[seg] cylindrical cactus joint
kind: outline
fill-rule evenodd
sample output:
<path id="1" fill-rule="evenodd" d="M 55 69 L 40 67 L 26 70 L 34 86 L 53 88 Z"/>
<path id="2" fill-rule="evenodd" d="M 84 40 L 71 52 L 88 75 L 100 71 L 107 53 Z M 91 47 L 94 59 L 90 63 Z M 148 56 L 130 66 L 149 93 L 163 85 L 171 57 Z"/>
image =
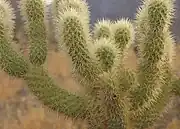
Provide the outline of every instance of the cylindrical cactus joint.
<path id="1" fill-rule="evenodd" d="M 93 86 L 93 84 L 97 81 L 100 70 L 98 69 L 97 65 L 92 59 L 90 56 L 90 53 L 88 49 L 89 39 L 89 32 L 86 24 L 80 14 L 75 10 L 71 8 L 71 9 L 66 10 L 60 14 L 59 21 L 59 26 L 58 24 L 60 35 L 59 42 L 60 46 L 65 47 L 65 48 L 70 56 L 73 64 L 73 71 L 76 77 L 79 78 L 79 76 L 82 83 L 84 82 L 86 83 L 82 85 L 88 85 L 88 87 L 90 87 L 89 85 Z M 84 81 L 81 80 L 86 80 Z"/>
<path id="2" fill-rule="evenodd" d="M 22 77 L 27 73 L 28 69 L 28 64 L 16 51 L 11 48 L 11 43 L 13 43 L 13 35 L 14 23 L 13 19 L 15 18 L 14 13 L 9 3 L 5 1 L 1 0 L 3 1 L 0 1 L 0 65 L 1 69 L 2 69 L 10 75 L 13 76 L 18 77 Z"/>
<path id="3" fill-rule="evenodd" d="M 167 48 L 172 42 L 172 40 L 167 38 L 169 29 L 170 22 L 169 22 L 172 15 L 172 10 L 173 4 L 167 0 L 147 0 L 142 7 L 145 7 L 141 10 L 139 10 L 138 19 L 137 24 L 139 28 L 142 24 L 143 28 L 138 29 L 138 35 L 141 39 L 139 43 L 141 52 L 140 63 L 138 74 L 138 80 L 140 85 L 136 87 L 132 94 L 133 98 L 132 99 L 132 108 L 138 112 L 135 119 L 137 126 L 136 128 L 141 129 L 151 126 L 155 121 L 158 117 L 159 114 L 167 101 L 168 97 L 167 96 L 169 87 L 171 80 L 169 77 L 171 68 L 169 66 L 170 62 L 168 58 L 173 58 L 169 56 L 170 52 L 170 48 L 167 53 Z M 146 27 L 141 23 L 145 22 Z M 166 44 L 171 43 L 168 45 Z"/>
<path id="4" fill-rule="evenodd" d="M 35 65 L 40 65 L 44 64 L 45 61 L 47 56 L 47 33 L 45 21 L 45 10 L 44 1 L 42 0 L 21 0 L 19 5 L 21 13 L 22 16 L 25 21 L 25 28 L 30 45 L 30 49 L 29 56 L 30 62 Z"/>

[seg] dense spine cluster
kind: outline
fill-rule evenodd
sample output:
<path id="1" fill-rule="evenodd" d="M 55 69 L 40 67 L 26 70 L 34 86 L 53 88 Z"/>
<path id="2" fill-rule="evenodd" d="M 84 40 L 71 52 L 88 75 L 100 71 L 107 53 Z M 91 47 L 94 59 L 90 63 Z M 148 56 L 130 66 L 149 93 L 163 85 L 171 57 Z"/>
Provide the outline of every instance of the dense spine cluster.
<path id="1" fill-rule="evenodd" d="M 54 0 L 52 8 L 53 20 L 57 40 L 59 45 L 59 49 L 65 50 L 72 60 L 74 77 L 86 90 L 86 94 L 82 95 L 72 94 L 65 90 L 60 88 L 50 76 L 43 65 L 46 60 L 48 50 L 47 45 L 47 27 L 45 20 L 44 0 L 20 0 L 19 7 L 25 23 L 25 28 L 28 39 L 30 51 L 29 54 L 29 61 L 11 48 L 13 42 L 14 14 L 12 8 L 6 0 L 0 0 L 0 67 L 11 76 L 19 77 L 25 80 L 29 88 L 34 94 L 39 99 L 48 107 L 58 112 L 63 113 L 67 116 L 75 119 L 79 118 L 87 121 L 89 129 L 145 129 L 151 127 L 161 117 L 159 117 L 172 95 L 180 95 L 179 79 L 172 75 L 172 67 L 174 52 L 174 40 L 169 30 L 174 13 L 173 1 L 169 0 L 144 0 L 136 15 L 136 19 L 133 25 L 131 20 L 125 19 L 119 19 L 114 22 L 107 19 L 98 20 L 94 26 L 92 33 L 90 32 L 89 25 L 90 14 L 88 5 L 85 0 Z M 138 71 L 134 71 L 126 68 L 124 63 L 129 48 L 135 41 L 140 52 Z"/>

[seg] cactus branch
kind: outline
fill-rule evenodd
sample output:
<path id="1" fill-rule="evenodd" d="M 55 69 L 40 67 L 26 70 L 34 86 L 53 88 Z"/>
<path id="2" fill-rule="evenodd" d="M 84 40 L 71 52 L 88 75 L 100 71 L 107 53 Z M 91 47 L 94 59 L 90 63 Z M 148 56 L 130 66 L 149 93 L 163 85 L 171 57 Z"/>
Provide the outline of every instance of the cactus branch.
<path id="1" fill-rule="evenodd" d="M 36 96 L 43 102 L 43 104 L 56 111 L 61 112 L 70 117 L 75 118 L 85 118 L 86 112 L 87 114 L 86 107 L 86 98 L 81 97 L 76 95 L 74 95 L 62 89 L 57 85 L 54 82 L 44 69 L 41 67 L 33 67 L 30 71 L 26 76 L 25 79 L 30 89 L 34 94 Z"/>
<path id="2" fill-rule="evenodd" d="M 35 65 L 41 65 L 45 62 L 47 55 L 47 33 L 45 21 L 45 10 L 44 1 L 42 0 L 21 0 L 19 5 L 21 13 L 22 16 L 25 21 L 25 28 L 30 45 L 30 49 L 29 58 L 31 63 Z"/>
<path id="3" fill-rule="evenodd" d="M 73 66 L 74 67 L 73 69 L 76 77 L 80 76 L 81 77 L 81 81 L 84 86 L 91 86 L 88 88 L 93 89 L 93 87 L 97 82 L 99 78 L 99 74 L 101 71 L 102 70 L 98 69 L 96 62 L 92 60 L 92 58 L 88 49 L 89 39 L 89 33 L 87 27 L 85 22 L 84 24 L 83 18 L 74 9 L 69 9 L 65 11 L 60 15 L 59 22 L 60 35 L 59 41 L 60 45 L 66 48 L 68 53 L 70 56 L 72 60 Z"/>
<path id="4" fill-rule="evenodd" d="M 29 68 L 29 66 L 27 62 L 23 59 L 21 55 L 16 52 L 16 51 L 11 48 L 11 41 L 13 41 L 13 32 L 14 24 L 13 20 L 15 16 L 14 17 L 13 11 L 10 7 L 9 3 L 5 1 L 0 1 L 0 53 L 1 51 L 0 58 L 0 63 L 1 69 L 2 69 L 10 75 L 13 76 L 19 77 L 23 77 L 27 72 Z"/>

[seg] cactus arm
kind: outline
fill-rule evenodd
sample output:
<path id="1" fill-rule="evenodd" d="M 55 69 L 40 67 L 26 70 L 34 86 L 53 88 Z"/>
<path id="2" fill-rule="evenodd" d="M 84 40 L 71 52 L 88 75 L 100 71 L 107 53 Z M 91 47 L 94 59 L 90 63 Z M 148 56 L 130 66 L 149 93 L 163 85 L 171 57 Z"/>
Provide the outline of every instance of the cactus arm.
<path id="1" fill-rule="evenodd" d="M 136 31 L 135 36 L 134 45 L 138 53 L 138 57 L 139 57 L 141 53 L 139 53 L 141 45 L 144 41 L 143 40 L 147 34 L 147 30 L 148 28 L 147 23 L 148 25 L 147 18 L 146 9 L 144 4 L 142 4 L 137 10 L 136 18 L 134 22 L 135 28 L 135 33 Z"/>
<path id="2" fill-rule="evenodd" d="M 59 10 L 61 13 L 64 9 L 68 8 L 72 8 L 81 13 L 84 14 L 85 17 L 89 17 L 89 10 L 86 0 L 62 0 L 64 1 L 60 0 L 54 0 L 52 4 L 52 11 L 55 19 L 56 18 L 57 18 L 59 14 Z"/>
<path id="3" fill-rule="evenodd" d="M 121 94 L 123 96 L 122 94 L 126 95 L 127 91 L 131 88 L 131 86 L 135 85 L 136 77 L 134 72 L 130 70 L 125 68 L 124 62 L 127 54 L 128 49 L 133 42 L 134 38 L 134 29 L 131 22 L 129 20 L 125 19 L 120 19 L 122 20 L 118 20 L 113 24 L 112 25 L 112 35 L 114 42 L 113 42 L 118 52 L 118 61 L 116 61 L 112 67 L 111 75 L 110 75 L 113 80 L 114 85 L 116 90 L 120 92 L 117 94 Z"/>
<path id="4" fill-rule="evenodd" d="M 13 41 L 13 30 L 14 26 L 13 19 L 14 17 L 12 8 L 11 8 L 9 3 L 5 1 L 0 1 L 0 65 L 1 69 L 2 69 L 10 75 L 13 76 L 19 77 L 23 77 L 27 72 L 29 68 L 29 66 L 27 62 L 23 59 L 21 55 L 16 52 L 11 47 L 11 43 L 9 42 Z"/>
<path id="5" fill-rule="evenodd" d="M 147 1 L 146 6 L 148 10 L 148 14 L 147 18 L 150 27 L 148 31 L 151 31 L 147 33 L 148 39 L 152 41 L 151 45 L 148 43 L 143 46 L 145 48 L 148 47 L 148 50 L 152 50 L 149 47 L 154 44 L 155 50 L 156 48 L 154 55 L 150 55 L 154 53 L 152 51 L 147 52 L 147 55 L 146 54 L 145 49 L 143 50 L 145 54 L 144 57 L 145 58 L 148 54 L 148 58 L 152 60 L 149 60 L 151 61 L 145 60 L 149 62 L 147 66 L 150 65 L 149 68 L 153 70 L 152 71 L 154 70 L 153 76 L 152 73 L 146 73 L 146 75 L 142 74 L 147 78 L 143 85 L 139 82 L 143 89 L 138 88 L 136 89 L 140 92 L 134 96 L 139 97 L 146 96 L 143 99 L 139 98 L 137 102 L 142 102 L 142 103 L 138 105 L 138 109 L 134 112 L 134 118 L 132 118 L 136 121 L 134 123 L 135 128 L 140 129 L 148 128 L 152 126 L 153 126 L 154 122 L 159 118 L 160 113 L 161 113 L 168 102 L 170 97 L 169 91 L 171 87 L 172 78 L 171 67 L 173 53 L 172 44 L 175 42 L 169 32 L 169 27 L 172 14 L 173 3 L 169 3 L 168 1 L 156 0 L 152 0 L 154 1 Z M 153 79 L 154 76 L 158 78 L 158 80 Z M 147 81 L 151 81 L 151 83 L 147 83 Z M 142 94 L 138 96 L 139 93 L 144 93 Z M 157 19 L 161 17 L 164 17 L 160 19 Z M 161 42 L 161 44 L 157 44 Z M 157 75 L 159 76 L 155 76 L 155 74 Z M 132 106 L 136 108 L 134 105 Z M 150 30 L 153 29 L 154 31 Z M 152 40 L 151 38 L 153 35 Z M 158 43 L 155 42 L 158 41 Z M 146 87 L 149 86 L 151 87 Z"/>
<path id="6" fill-rule="evenodd" d="M 26 82 L 31 90 L 34 94 L 36 96 L 46 105 L 50 108 L 59 112 L 64 113 L 68 116 L 73 117 L 83 117 L 86 113 L 85 103 L 86 101 L 81 97 L 71 94 L 66 91 L 62 89 L 61 89 L 54 84 L 50 77 L 49 76 L 38 69 L 33 69 L 29 70 L 28 66 L 29 66 L 24 59 L 20 56 L 8 46 L 6 45 L 4 41 L 3 41 L 0 46 L 0 55 L 3 55 L 0 59 L 1 63 L 0 64 L 2 69 L 10 75 L 12 76 L 21 77 L 25 78 Z M 1 45 L 3 44 L 4 46 Z"/>
<path id="7" fill-rule="evenodd" d="M 113 128 L 117 126 L 123 129 L 127 128 L 129 122 L 128 115 L 128 102 L 125 97 L 127 94 L 122 91 L 126 91 L 129 87 L 133 86 L 126 83 L 127 79 L 130 84 L 132 80 L 128 80 L 131 78 L 129 73 L 131 72 L 127 71 L 123 68 L 122 59 L 126 56 L 126 52 L 128 48 L 128 46 L 132 43 L 133 37 L 133 28 L 130 22 L 125 20 L 120 20 L 122 21 L 118 21 L 113 25 L 112 36 L 111 38 L 103 37 L 105 38 L 102 37 L 96 41 L 93 45 L 96 47 L 96 43 L 104 40 L 109 41 L 110 41 L 108 46 L 112 45 L 111 46 L 111 49 L 115 52 L 116 58 L 115 57 L 114 62 L 111 66 L 111 70 L 106 73 L 101 74 L 101 77 L 104 82 L 103 83 L 103 92 L 104 96 L 103 103 L 105 105 L 107 112 L 106 110 L 106 115 L 108 126 L 108 128 Z M 101 61 L 103 60 L 102 58 Z"/>
<path id="8" fill-rule="evenodd" d="M 162 83 L 160 88 L 156 88 L 156 91 L 153 91 L 152 97 L 140 108 L 136 111 L 134 112 L 135 118 L 132 118 L 136 121 L 134 121 L 135 125 L 134 126 L 138 129 L 142 129 L 150 127 L 152 127 L 155 122 L 159 119 L 160 119 L 161 114 L 164 110 L 164 109 L 167 105 L 169 102 L 172 95 L 168 92 L 171 90 L 172 84 L 172 78 L 171 67 L 169 64 L 170 61 L 172 57 L 168 57 L 168 55 L 164 55 L 164 57 L 162 67 L 162 71 L 163 77 L 161 83 Z"/>
<path id="9" fill-rule="evenodd" d="M 134 125 L 134 127 L 138 129 L 142 129 L 150 127 L 152 127 L 155 122 L 159 119 L 160 119 L 161 114 L 164 110 L 165 106 L 166 107 L 170 100 L 171 96 L 171 94 L 169 94 L 170 89 L 171 89 L 172 76 L 169 65 L 168 63 L 167 65 L 168 59 L 167 55 L 164 59 L 164 63 L 163 66 L 164 70 L 161 71 L 163 75 L 164 75 L 162 79 L 162 83 L 160 88 L 156 88 L 153 92 L 151 99 L 144 103 L 142 107 L 141 107 L 137 110 L 134 113 L 133 111 L 134 118 L 132 118 Z"/>
<path id="10" fill-rule="evenodd" d="M 62 12 L 64 9 L 71 8 L 75 9 L 76 11 L 82 14 L 82 16 L 86 17 L 88 22 L 90 19 L 89 20 L 89 15 L 90 11 L 89 13 L 89 8 L 87 3 L 86 0 L 66 0 L 64 1 L 54 0 L 53 5 L 53 11 L 54 9 L 53 14 L 55 15 L 56 13 L 57 18 L 59 14 L 58 13 L 58 12 Z"/>
<path id="11" fill-rule="evenodd" d="M 72 60 L 73 66 L 73 71 L 76 79 L 80 79 L 79 82 L 82 83 L 83 86 L 87 86 L 87 88 L 90 88 L 88 91 L 91 91 L 97 82 L 99 78 L 99 74 L 101 71 L 102 70 L 98 69 L 97 64 L 92 58 L 88 49 L 89 39 L 89 33 L 85 23 L 83 22 L 83 18 L 73 9 L 68 9 L 68 10 L 61 13 L 59 20 L 59 24 L 58 26 L 60 30 L 59 44 L 65 48 L 70 56 Z"/>
<path id="12" fill-rule="evenodd" d="M 14 37 L 14 32 L 15 26 L 14 28 L 15 23 L 14 21 L 16 17 L 15 18 L 14 11 L 11 7 L 11 6 L 8 1 L 4 0 L 3 0 L 1 1 L 0 2 L 0 9 L 1 17 L 0 15 L 1 23 L 2 21 L 4 27 L 3 31 L 6 33 L 4 33 L 5 35 L 3 36 L 7 36 L 6 39 L 8 39 L 8 42 L 12 42 L 12 41 Z"/>
<path id="13" fill-rule="evenodd" d="M 1 38 L 0 36 L 0 65 L 1 69 L 8 73 L 11 76 L 19 77 L 23 77 L 28 71 L 29 67 L 29 65 L 26 60 L 24 60 L 22 56 L 16 52 L 10 47 L 9 48 L 10 43 L 9 45 L 7 41 L 5 38 Z"/>
<path id="14" fill-rule="evenodd" d="M 23 18 L 25 21 L 25 28 L 30 46 L 29 59 L 32 64 L 37 65 L 41 65 L 45 62 L 47 55 L 47 36 L 46 32 L 47 32 L 46 28 L 45 19 L 45 7 L 43 2 L 45 1 L 41 0 L 21 0 L 19 5 L 21 14 Z"/>
<path id="15" fill-rule="evenodd" d="M 43 68 L 39 67 L 33 67 L 30 71 L 25 78 L 26 81 L 30 89 L 34 94 L 36 96 L 43 102 L 43 104 L 54 110 L 64 114 L 70 117 L 75 118 L 84 118 L 87 112 L 86 109 L 86 99 L 83 97 L 78 96 L 74 94 L 72 94 L 64 90 L 57 86 L 51 78 Z"/>
<path id="16" fill-rule="evenodd" d="M 160 78 L 158 77 L 161 77 L 160 72 L 161 71 L 159 67 L 161 65 L 161 61 L 160 61 L 162 57 L 164 49 L 164 40 L 165 42 L 164 31 L 168 30 L 167 29 L 167 25 L 169 25 L 169 21 L 171 17 L 171 9 L 169 5 L 168 0 L 164 1 L 158 0 L 154 0 L 152 1 L 144 1 L 144 6 L 147 10 L 143 12 L 147 15 L 148 26 L 147 24 L 147 31 L 148 31 L 144 37 L 143 43 L 141 43 L 141 56 L 139 70 L 138 80 L 140 84 L 137 89 L 137 92 L 134 98 L 133 102 L 135 102 L 134 108 L 135 108 L 142 105 L 144 103 L 143 102 L 147 101 L 148 97 L 151 96 L 152 90 L 153 89 L 155 88 L 157 84 L 156 84 Z"/>

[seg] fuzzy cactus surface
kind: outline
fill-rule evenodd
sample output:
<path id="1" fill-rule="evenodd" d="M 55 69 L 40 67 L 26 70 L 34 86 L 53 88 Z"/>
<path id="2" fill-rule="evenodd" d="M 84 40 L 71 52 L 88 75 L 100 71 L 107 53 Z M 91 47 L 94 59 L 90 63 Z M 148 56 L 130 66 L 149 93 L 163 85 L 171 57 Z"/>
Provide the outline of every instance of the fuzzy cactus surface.
<path id="1" fill-rule="evenodd" d="M 29 88 L 38 99 L 45 105 L 51 109 L 64 114 L 68 117 L 75 119 L 79 119 L 86 120 L 88 125 L 88 129 L 146 129 L 152 127 L 157 120 L 161 118 L 161 114 L 173 95 L 180 95 L 180 80 L 172 74 L 172 66 L 174 54 L 174 40 L 169 28 L 172 23 L 172 19 L 174 15 L 174 1 L 170 0 L 143 0 L 136 16 L 135 25 L 133 25 L 131 20 L 125 18 L 116 20 L 114 22 L 107 19 L 98 20 L 94 27 L 92 33 L 89 28 L 89 19 L 90 13 L 88 5 L 85 0 L 54 0 L 54 5 L 52 6 L 54 23 L 56 35 L 55 35 L 59 45 L 59 49 L 64 50 L 70 56 L 73 67 L 72 72 L 74 79 L 78 81 L 86 90 L 84 95 L 76 94 L 71 93 L 59 87 L 51 77 L 44 66 L 46 59 L 48 50 L 47 45 L 47 35 L 46 30 L 47 26 L 44 22 L 45 13 L 43 0 L 21 0 L 19 5 L 25 24 L 25 28 L 28 39 L 30 51 L 28 61 L 11 47 L 13 34 L 14 23 L 13 22 L 14 15 L 11 5 L 5 0 L 0 0 L 0 67 L 11 76 L 21 78 L 25 80 Z M 126 68 L 124 62 L 127 56 L 128 49 L 135 41 L 140 51 L 139 63 L 137 71 Z"/>

